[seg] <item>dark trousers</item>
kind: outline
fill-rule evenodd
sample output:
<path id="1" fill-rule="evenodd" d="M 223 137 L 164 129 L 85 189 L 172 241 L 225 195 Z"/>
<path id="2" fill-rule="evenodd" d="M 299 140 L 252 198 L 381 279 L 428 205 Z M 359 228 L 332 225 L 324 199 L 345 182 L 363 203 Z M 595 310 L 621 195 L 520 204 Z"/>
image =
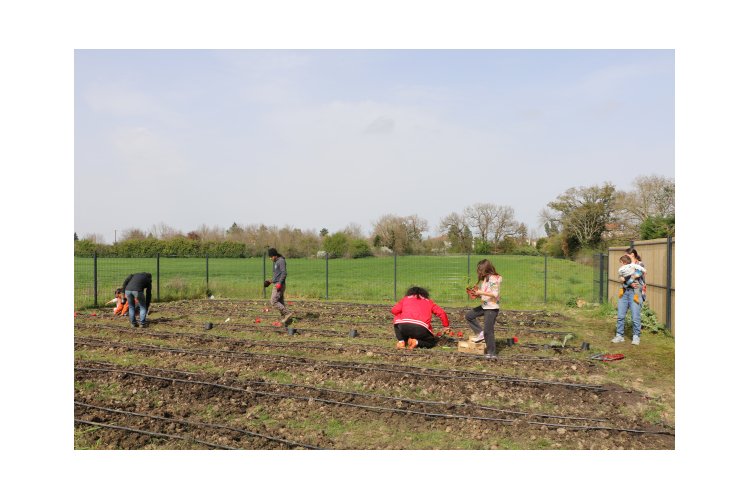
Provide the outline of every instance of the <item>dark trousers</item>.
<path id="1" fill-rule="evenodd" d="M 483 330 L 486 346 L 486 354 L 496 355 L 496 348 L 494 330 L 494 325 L 500 309 L 484 309 L 479 305 L 468 312 L 465 317 L 474 333 L 478 334 Z M 477 318 L 484 315 L 484 328 L 480 327 Z"/>
<path id="2" fill-rule="evenodd" d="M 399 341 L 406 341 L 410 338 L 414 338 L 418 340 L 417 347 L 430 348 L 434 347 L 438 339 L 426 328 L 420 325 L 408 323 L 400 323 L 398 324 L 394 324 L 394 329 L 396 337 Z"/>

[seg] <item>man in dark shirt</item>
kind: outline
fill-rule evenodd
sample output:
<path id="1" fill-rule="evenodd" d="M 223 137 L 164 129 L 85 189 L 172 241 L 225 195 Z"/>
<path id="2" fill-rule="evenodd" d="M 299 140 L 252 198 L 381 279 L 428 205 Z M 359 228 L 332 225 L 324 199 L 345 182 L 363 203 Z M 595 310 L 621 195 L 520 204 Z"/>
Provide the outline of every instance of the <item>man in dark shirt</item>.
<path id="1" fill-rule="evenodd" d="M 135 301 L 137 297 L 140 308 L 140 327 L 147 327 L 146 319 L 147 313 L 150 305 L 152 293 L 152 274 L 143 272 L 129 275 L 123 283 L 122 288 L 125 293 L 129 307 L 128 311 L 130 323 L 132 327 L 137 327 L 135 315 Z M 144 289 L 146 292 L 144 296 Z"/>
<path id="2" fill-rule="evenodd" d="M 285 281 L 287 275 L 285 258 L 274 248 L 269 248 L 268 252 L 268 256 L 274 262 L 272 280 L 266 282 L 266 286 L 273 285 L 271 300 L 271 305 L 279 309 L 282 316 L 282 323 L 286 325 L 292 318 L 292 314 L 286 306 L 284 301 Z"/>

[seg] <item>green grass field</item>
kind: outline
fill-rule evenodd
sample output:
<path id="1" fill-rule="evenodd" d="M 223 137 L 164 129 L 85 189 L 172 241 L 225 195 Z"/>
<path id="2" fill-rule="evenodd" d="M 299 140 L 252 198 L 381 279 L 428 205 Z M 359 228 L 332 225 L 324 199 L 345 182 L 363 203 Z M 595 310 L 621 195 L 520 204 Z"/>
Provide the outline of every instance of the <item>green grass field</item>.
<path id="1" fill-rule="evenodd" d="M 484 256 L 460 256 L 407 256 L 391 257 L 376 257 L 360 259 L 329 259 L 326 274 L 326 259 L 287 259 L 287 299 L 296 298 L 379 303 L 389 303 L 394 301 L 394 278 L 396 298 L 400 298 L 408 287 L 416 285 L 427 288 L 437 303 L 447 305 L 467 305 L 471 303 L 465 293 L 465 287 L 476 280 L 476 263 L 483 258 L 489 258 L 503 277 L 501 290 L 502 306 L 510 308 L 537 307 L 546 301 L 552 303 L 562 303 L 579 298 L 589 301 L 595 299 L 593 268 L 572 261 L 548 258 L 546 266 L 544 257 L 502 255 Z M 207 290 L 218 298 L 237 298 L 256 299 L 263 298 L 264 258 L 211 258 L 207 263 L 205 258 L 160 258 L 158 264 L 156 258 L 100 258 L 96 261 L 97 291 L 97 304 L 102 305 L 112 298 L 114 289 L 121 285 L 126 275 L 137 272 L 152 272 L 155 281 L 153 295 L 163 301 L 205 297 Z M 74 308 L 94 306 L 94 258 L 75 257 L 74 270 Z M 272 275 L 272 261 L 265 259 L 265 277 Z M 270 297 L 270 288 L 265 295 Z"/>

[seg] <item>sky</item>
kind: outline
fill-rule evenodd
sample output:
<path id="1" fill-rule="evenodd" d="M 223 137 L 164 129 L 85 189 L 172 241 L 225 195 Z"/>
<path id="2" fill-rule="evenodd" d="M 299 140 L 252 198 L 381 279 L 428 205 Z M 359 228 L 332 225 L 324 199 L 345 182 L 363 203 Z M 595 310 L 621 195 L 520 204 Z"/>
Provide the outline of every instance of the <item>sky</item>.
<path id="1" fill-rule="evenodd" d="M 417 215 L 427 220 L 433 237 L 442 218 L 479 202 L 513 207 L 517 219 L 539 236 L 545 235 L 539 221 L 540 210 L 569 188 L 612 182 L 620 190 L 631 190 L 634 176 L 653 175 L 675 178 L 675 50 L 107 50 L 77 49 L 74 56 L 74 227 L 79 237 L 97 233 L 108 243 L 129 228 L 147 230 L 162 223 L 186 233 L 199 227 L 263 224 L 335 232 L 354 222 L 368 235 L 375 221 L 384 214 Z"/>

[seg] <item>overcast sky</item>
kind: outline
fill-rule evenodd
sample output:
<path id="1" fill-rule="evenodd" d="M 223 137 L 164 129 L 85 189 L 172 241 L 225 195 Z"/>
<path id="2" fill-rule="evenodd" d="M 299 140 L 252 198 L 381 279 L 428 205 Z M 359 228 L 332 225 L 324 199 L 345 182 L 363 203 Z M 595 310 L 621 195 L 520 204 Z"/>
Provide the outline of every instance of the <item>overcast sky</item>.
<path id="1" fill-rule="evenodd" d="M 299 50 L 75 50 L 75 230 L 80 237 L 96 232 L 108 242 L 127 228 L 147 229 L 162 223 L 186 232 L 204 225 L 228 228 L 232 223 L 276 225 L 335 232 L 354 222 L 369 234 L 373 224 L 383 214 L 417 215 L 427 220 L 433 236 L 442 217 L 480 201 L 513 207 L 517 220 L 543 236 L 537 214 L 567 188 L 610 182 L 627 191 L 636 175 L 674 176 L 674 50 Z"/>

